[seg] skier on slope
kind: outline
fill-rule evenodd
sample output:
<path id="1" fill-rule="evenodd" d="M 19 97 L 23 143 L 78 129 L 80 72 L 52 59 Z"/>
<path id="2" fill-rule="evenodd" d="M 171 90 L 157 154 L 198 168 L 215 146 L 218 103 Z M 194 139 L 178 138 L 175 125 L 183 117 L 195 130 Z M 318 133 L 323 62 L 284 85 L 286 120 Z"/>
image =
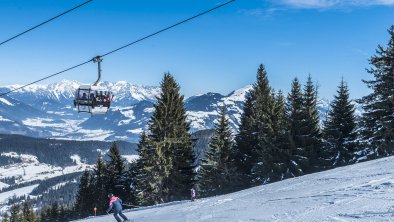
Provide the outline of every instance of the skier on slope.
<path id="1" fill-rule="evenodd" d="M 115 219 L 119 222 L 122 222 L 118 215 L 120 215 L 123 219 L 123 221 L 128 221 L 128 219 L 122 212 L 122 201 L 121 199 L 117 197 L 112 194 L 110 194 L 109 193 L 108 198 L 110 198 L 109 203 L 109 207 L 106 212 L 109 214 L 112 209 L 114 210 L 114 215 Z"/>
<path id="2" fill-rule="evenodd" d="M 194 201 L 196 198 L 196 190 L 193 188 L 191 188 L 191 201 Z"/>

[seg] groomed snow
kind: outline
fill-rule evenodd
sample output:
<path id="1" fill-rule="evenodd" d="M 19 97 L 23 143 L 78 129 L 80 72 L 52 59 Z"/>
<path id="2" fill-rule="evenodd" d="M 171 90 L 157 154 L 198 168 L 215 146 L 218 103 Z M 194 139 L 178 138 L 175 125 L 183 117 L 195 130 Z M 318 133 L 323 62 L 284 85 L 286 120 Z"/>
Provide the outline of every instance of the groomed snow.
<path id="1" fill-rule="evenodd" d="M 2 204 L 6 203 L 8 199 L 14 196 L 19 197 L 30 194 L 33 190 L 34 188 L 38 187 L 38 184 L 34 184 L 36 185 L 33 185 L 21 188 L 6 192 L 0 193 L 0 204 Z"/>
<path id="2" fill-rule="evenodd" d="M 127 216 L 137 222 L 151 222 L 155 221 L 166 222 L 204 222 L 236 221 L 240 222 L 253 221 L 275 221 L 279 222 L 292 221 L 308 222 L 327 221 L 344 221 L 348 222 L 355 221 L 394 221 L 394 157 L 382 159 L 363 163 L 287 180 L 246 190 L 231 194 L 198 200 L 194 202 L 186 201 L 137 209 L 125 212 Z M 103 222 L 116 221 L 111 215 L 81 220 L 81 221 Z"/>

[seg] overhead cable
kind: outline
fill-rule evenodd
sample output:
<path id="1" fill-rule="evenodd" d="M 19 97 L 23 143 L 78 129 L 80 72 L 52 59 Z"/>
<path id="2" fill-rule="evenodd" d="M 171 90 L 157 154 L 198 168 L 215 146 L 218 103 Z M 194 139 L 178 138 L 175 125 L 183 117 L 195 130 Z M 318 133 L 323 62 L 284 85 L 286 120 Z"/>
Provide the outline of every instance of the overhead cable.
<path id="1" fill-rule="evenodd" d="M 159 34 L 170 29 L 194 19 L 208 13 L 213 11 L 224 6 L 233 2 L 237 0 L 232 0 L 227 2 L 226 2 L 206 11 L 200 13 L 187 19 L 186 19 L 175 24 L 162 29 L 158 31 L 146 36 L 127 44 L 123 46 L 108 52 L 100 56 L 102 57 L 106 56 L 122 49 L 128 47 L 137 43 L 144 40 Z"/>
<path id="2" fill-rule="evenodd" d="M 203 15 L 213 11 L 231 3 L 237 1 L 235 0 L 231 0 L 227 2 L 219 5 L 206 11 L 200 13 L 187 19 L 181 21 L 175 24 L 162 29 L 158 31 L 143 37 L 139 39 L 120 47 L 103 54 L 98 57 L 104 57 L 113 53 L 142 41 L 159 34 L 163 32 L 173 28 L 179 25 L 189 21 L 197 18 Z M 17 88 L 11 90 L 7 92 L 0 94 L 0 98 L 1 97 L 10 93 L 24 88 L 28 86 L 39 82 L 44 80 L 58 75 L 76 68 L 86 64 L 93 61 L 95 59 L 93 58 L 79 64 L 63 70 L 54 74 L 45 77 Z"/>
<path id="3" fill-rule="evenodd" d="M 94 0 L 89 0 L 85 2 L 70 9 L 58 15 L 43 22 L 20 33 L 0 43 L 0 46 L 27 33 L 39 27 L 56 19 L 66 14 L 83 6 L 93 1 Z"/>

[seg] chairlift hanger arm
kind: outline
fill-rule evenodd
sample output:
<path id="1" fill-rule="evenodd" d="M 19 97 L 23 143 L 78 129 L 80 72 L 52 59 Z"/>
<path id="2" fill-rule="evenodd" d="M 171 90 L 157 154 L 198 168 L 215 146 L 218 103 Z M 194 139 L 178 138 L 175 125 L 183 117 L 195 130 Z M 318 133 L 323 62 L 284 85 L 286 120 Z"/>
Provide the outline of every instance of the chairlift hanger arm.
<path id="1" fill-rule="evenodd" d="M 95 57 L 91 60 L 95 63 L 98 63 L 98 77 L 97 81 L 93 84 L 93 86 L 97 86 L 101 79 L 101 64 L 102 60 L 103 60 L 101 56 L 97 56 Z"/>

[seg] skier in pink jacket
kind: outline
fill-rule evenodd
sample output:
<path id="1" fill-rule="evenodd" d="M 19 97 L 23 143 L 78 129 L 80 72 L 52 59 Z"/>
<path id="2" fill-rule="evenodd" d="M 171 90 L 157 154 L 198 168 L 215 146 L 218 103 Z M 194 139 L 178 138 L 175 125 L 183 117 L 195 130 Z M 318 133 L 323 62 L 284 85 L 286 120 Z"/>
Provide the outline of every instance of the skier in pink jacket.
<path id="1" fill-rule="evenodd" d="M 105 212 L 109 213 L 113 208 L 115 218 L 118 222 L 122 222 L 118 215 L 120 215 L 123 219 L 123 221 L 128 221 L 128 219 L 122 212 L 122 201 L 121 199 L 117 197 L 112 194 L 110 194 L 109 193 L 108 198 L 110 198 L 109 205 L 109 207 L 107 211 Z"/>

